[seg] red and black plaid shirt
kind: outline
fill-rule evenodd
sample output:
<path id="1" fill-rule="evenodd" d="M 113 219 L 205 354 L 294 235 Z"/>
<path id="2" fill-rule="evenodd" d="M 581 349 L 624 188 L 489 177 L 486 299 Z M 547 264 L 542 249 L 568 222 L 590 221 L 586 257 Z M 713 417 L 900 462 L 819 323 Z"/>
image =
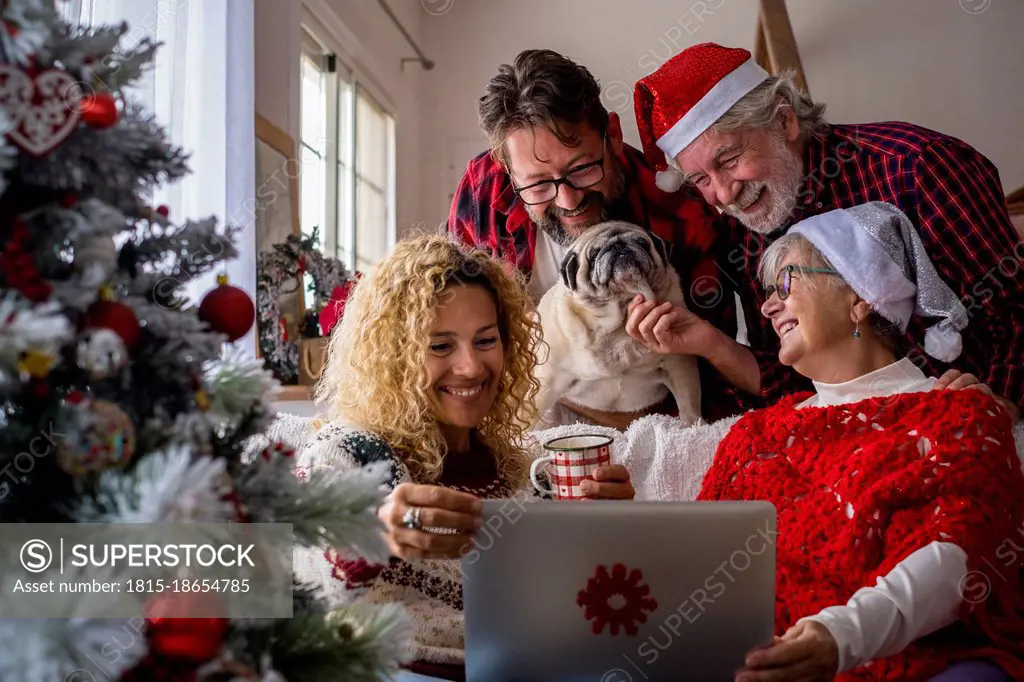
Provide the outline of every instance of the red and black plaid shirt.
<path id="1" fill-rule="evenodd" d="M 940 277 L 959 295 L 969 315 L 969 325 L 962 331 L 963 351 L 952 366 L 975 375 L 995 392 L 1024 408 L 1024 244 L 1010 221 L 997 170 L 991 162 L 963 141 L 907 123 L 890 122 L 862 125 L 834 125 L 808 142 L 804 157 L 805 180 L 790 224 L 811 216 L 872 201 L 886 201 L 900 208 L 915 225 Z M 759 312 L 765 296 L 756 276 L 759 256 L 783 231 L 764 237 L 746 230 L 734 220 L 725 216 L 719 220 L 719 229 L 740 244 L 724 253 L 723 280 L 740 292 L 751 347 L 755 350 L 762 373 L 762 397 L 772 401 L 810 386 L 804 378 L 778 362 L 779 341 L 768 319 Z M 914 317 L 906 334 L 913 361 L 926 372 L 936 377 L 950 367 L 923 352 L 924 331 L 936 321 Z"/>
<path id="2" fill-rule="evenodd" d="M 624 196 L 609 209 L 610 218 L 627 221 L 644 227 L 671 244 L 671 260 L 679 274 L 688 306 L 723 331 L 733 336 L 736 332 L 736 313 L 731 283 L 721 281 L 717 258 L 729 248 L 720 241 L 730 236 L 716 231 L 714 213 L 703 200 L 685 192 L 667 193 L 656 187 L 654 173 L 646 163 L 641 152 L 623 144 L 624 156 L 618 159 L 626 178 Z M 537 226 L 530 218 L 525 206 L 514 193 L 511 180 L 504 168 L 486 152 L 471 160 L 455 194 L 447 226 L 449 234 L 463 242 L 484 248 L 517 268 L 527 278 L 532 274 Z M 706 415 L 733 413 L 737 407 L 735 398 L 725 394 L 725 380 L 706 366 L 702 366 L 704 409 Z"/>

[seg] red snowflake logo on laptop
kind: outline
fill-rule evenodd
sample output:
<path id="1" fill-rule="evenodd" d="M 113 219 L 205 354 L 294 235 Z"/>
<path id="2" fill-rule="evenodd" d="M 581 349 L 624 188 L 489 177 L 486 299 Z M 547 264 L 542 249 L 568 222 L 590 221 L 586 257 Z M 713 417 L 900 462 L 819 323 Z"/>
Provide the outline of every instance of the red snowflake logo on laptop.
<path id="1" fill-rule="evenodd" d="M 630 636 L 635 636 L 638 631 L 637 625 L 647 622 L 647 612 L 653 612 L 658 606 L 656 601 L 650 597 L 650 587 L 642 583 L 643 575 L 639 569 L 628 570 L 623 564 L 615 564 L 610 571 L 603 565 L 597 567 L 595 575 L 588 580 L 586 588 L 580 591 L 577 596 L 577 605 L 584 608 L 584 617 L 592 622 L 592 630 L 594 634 L 601 634 L 608 625 L 612 635 L 619 635 L 620 629 Z"/>

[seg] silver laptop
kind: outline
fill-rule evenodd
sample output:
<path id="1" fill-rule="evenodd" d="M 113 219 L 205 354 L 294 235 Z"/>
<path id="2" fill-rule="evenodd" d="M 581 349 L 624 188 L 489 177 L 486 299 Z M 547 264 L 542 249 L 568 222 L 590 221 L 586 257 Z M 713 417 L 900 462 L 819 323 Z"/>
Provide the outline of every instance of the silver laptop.
<path id="1" fill-rule="evenodd" d="M 494 500 L 484 501 L 484 526 L 478 533 L 477 547 L 462 560 L 468 682 L 636 682 L 732 680 L 752 647 L 772 642 L 774 617 L 776 516 L 774 506 L 765 502 L 730 502 L 548 501 Z"/>

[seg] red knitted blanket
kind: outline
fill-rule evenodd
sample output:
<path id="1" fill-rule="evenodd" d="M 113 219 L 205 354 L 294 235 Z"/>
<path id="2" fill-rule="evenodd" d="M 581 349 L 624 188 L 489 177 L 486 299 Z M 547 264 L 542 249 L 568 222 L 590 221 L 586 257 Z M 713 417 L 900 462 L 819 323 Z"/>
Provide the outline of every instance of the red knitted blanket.
<path id="1" fill-rule="evenodd" d="M 809 394 L 790 397 L 769 408 L 750 412 L 740 419 L 721 443 L 698 498 L 704 500 L 768 500 L 777 510 L 776 632 L 780 636 L 800 618 L 846 602 L 860 588 L 872 585 L 910 554 L 934 541 L 956 542 L 969 556 L 960 623 L 916 642 L 902 652 L 840 675 L 837 680 L 926 680 L 960 659 L 983 658 L 1000 665 L 1015 679 L 1024 679 L 1024 590 L 1021 579 L 1022 557 L 1016 550 L 1024 538 L 1024 476 L 1015 449 L 1010 419 L 988 396 L 969 390 L 894 395 L 835 407 L 795 409 Z"/>

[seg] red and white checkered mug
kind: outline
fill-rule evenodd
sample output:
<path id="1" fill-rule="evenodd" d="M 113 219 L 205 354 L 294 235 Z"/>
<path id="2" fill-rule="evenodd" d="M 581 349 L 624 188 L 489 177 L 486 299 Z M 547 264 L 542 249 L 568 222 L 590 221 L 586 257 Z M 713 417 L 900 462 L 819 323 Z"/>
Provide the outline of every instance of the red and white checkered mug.
<path id="1" fill-rule="evenodd" d="M 611 464 L 610 446 L 614 439 L 603 435 L 578 435 L 558 438 L 544 443 L 543 448 L 551 453 L 535 460 L 531 466 L 530 476 L 533 484 L 540 492 L 548 493 L 559 499 L 570 500 L 578 500 L 586 497 L 580 490 L 581 481 L 592 477 L 594 469 Z M 550 487 L 544 486 L 538 479 L 538 471 L 542 466 L 546 466 Z"/>

